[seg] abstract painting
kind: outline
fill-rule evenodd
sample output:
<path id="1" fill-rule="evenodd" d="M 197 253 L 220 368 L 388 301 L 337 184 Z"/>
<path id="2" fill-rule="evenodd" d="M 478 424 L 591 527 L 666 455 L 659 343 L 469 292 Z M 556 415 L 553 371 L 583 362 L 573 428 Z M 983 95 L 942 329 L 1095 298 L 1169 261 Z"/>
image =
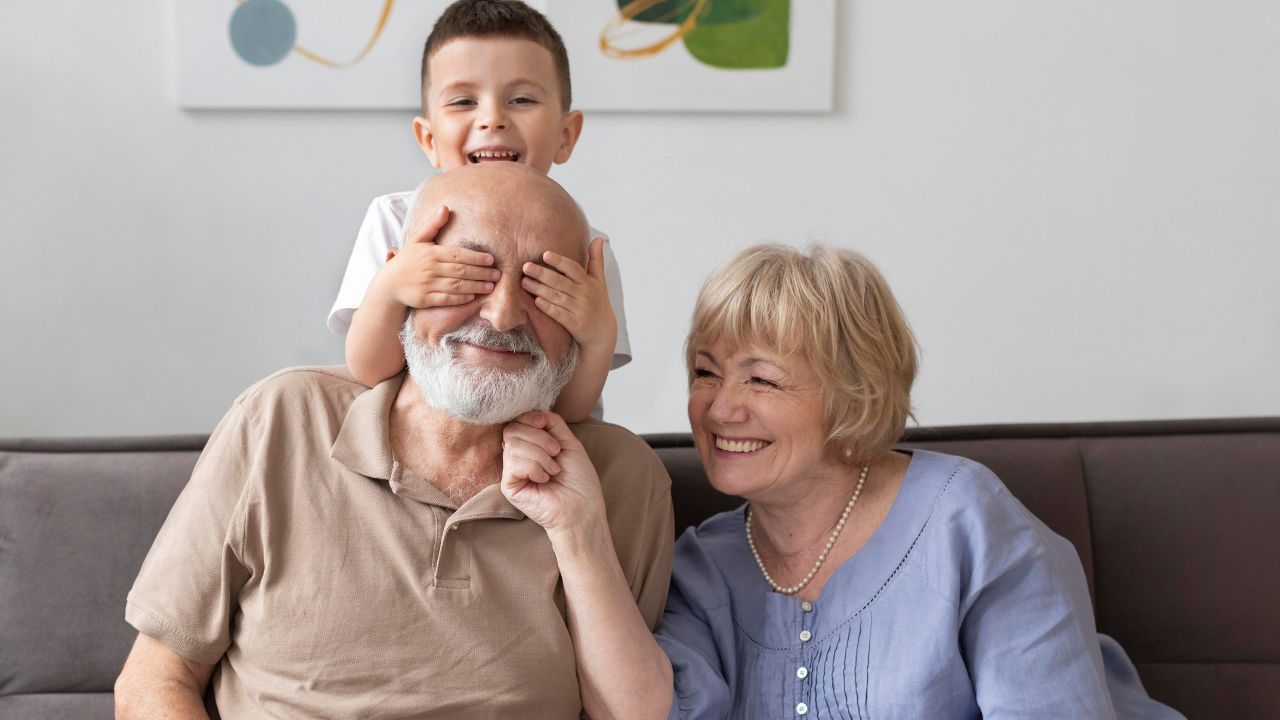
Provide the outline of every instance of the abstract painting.
<path id="1" fill-rule="evenodd" d="M 550 0 L 547 13 L 564 38 L 569 51 L 576 97 L 584 109 L 626 111 L 707 111 L 824 112 L 832 110 L 835 58 L 836 0 Z"/>
<path id="2" fill-rule="evenodd" d="M 346 0 L 340 3 L 323 0 L 177 0 L 178 104 L 189 109 L 360 109 L 383 108 L 409 109 L 418 107 L 419 67 L 422 46 L 436 19 L 451 0 Z M 545 11 L 545 3 L 536 0 L 531 5 Z"/>
<path id="3" fill-rule="evenodd" d="M 585 110 L 624 111 L 826 111 L 831 109 L 834 63 L 834 22 L 836 0 L 534 0 L 528 3 L 547 14 L 565 39 L 573 72 L 575 105 Z M 315 0 L 177 0 L 179 105 L 190 109 L 359 108 L 413 109 L 418 106 L 418 64 L 424 39 L 449 0 L 349 0 L 340 4 Z"/>

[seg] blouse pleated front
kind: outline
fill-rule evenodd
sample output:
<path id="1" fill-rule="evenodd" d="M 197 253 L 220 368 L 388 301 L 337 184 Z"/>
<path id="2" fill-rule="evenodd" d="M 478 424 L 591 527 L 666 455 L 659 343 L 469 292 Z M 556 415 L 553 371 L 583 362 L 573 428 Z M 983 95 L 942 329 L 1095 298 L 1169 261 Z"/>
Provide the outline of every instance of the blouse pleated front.
<path id="1" fill-rule="evenodd" d="M 862 549 L 837 569 L 813 604 L 770 591 L 745 541 L 744 508 L 720 514 L 687 531 L 677 542 L 670 595 L 658 640 L 671 659 L 677 684 L 671 718 L 755 720 L 769 718 L 841 719 L 1114 718 L 1164 719 L 1182 716 L 1147 697 L 1127 657 L 1113 640 L 1096 632 L 1086 581 L 1075 548 L 1028 512 L 987 468 L 960 457 L 916 450 L 889 514 Z"/>

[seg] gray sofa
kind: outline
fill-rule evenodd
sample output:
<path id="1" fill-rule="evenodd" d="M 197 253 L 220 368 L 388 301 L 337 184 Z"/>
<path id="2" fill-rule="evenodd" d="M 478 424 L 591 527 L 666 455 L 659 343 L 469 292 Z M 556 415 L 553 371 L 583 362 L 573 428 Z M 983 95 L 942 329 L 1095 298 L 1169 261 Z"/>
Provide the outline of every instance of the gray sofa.
<path id="1" fill-rule="evenodd" d="M 965 455 L 991 466 L 1031 510 L 1076 545 L 1089 579 L 1100 629 L 1118 638 L 1133 659 L 1150 694 L 1195 719 L 1280 718 L 1280 418 L 1267 419 L 912 429 L 903 444 Z M 159 527 L 190 472 L 205 440 L 204 436 L 59 440 L 0 440 L 0 720 L 113 717 L 111 688 L 135 634 L 122 618 L 126 593 Z M 647 437 L 671 471 L 678 530 L 739 503 L 707 486 L 688 434 Z"/>

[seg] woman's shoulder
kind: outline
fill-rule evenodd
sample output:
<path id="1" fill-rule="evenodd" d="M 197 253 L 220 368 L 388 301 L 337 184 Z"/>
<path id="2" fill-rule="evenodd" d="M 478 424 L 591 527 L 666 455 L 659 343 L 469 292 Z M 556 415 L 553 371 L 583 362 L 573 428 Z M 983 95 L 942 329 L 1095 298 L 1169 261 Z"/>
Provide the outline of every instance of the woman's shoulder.
<path id="1" fill-rule="evenodd" d="M 1005 517 L 1009 520 L 1025 522 L 1029 515 L 1000 479 L 990 468 L 975 460 L 960 456 L 924 450 L 914 450 L 911 470 L 919 479 L 936 487 L 935 510 L 955 519 L 976 519 L 988 517 Z"/>
<path id="2" fill-rule="evenodd" d="M 738 554 L 741 545 L 745 543 L 744 506 L 713 515 L 696 526 L 690 527 L 676 540 L 676 552 L 678 556 L 682 551 L 691 555 L 705 556 L 707 561 L 723 564 Z"/>
<path id="3" fill-rule="evenodd" d="M 705 606 L 719 604 L 734 590 L 730 586 L 733 580 L 742 578 L 750 566 L 745 563 L 750 557 L 745 538 L 743 507 L 712 516 L 698 525 L 685 530 L 676 541 L 673 560 L 672 582 L 692 604 Z"/>
<path id="4" fill-rule="evenodd" d="M 969 556 L 974 563 L 981 564 L 1001 559 L 1008 560 L 1028 554 L 1039 555 L 1047 551 L 1055 553 L 1070 545 L 1050 529 L 1024 506 L 992 470 L 978 461 L 958 456 L 926 451 L 916 451 L 923 458 L 938 489 L 927 524 L 933 526 L 927 536 L 948 548 L 951 556 Z"/>

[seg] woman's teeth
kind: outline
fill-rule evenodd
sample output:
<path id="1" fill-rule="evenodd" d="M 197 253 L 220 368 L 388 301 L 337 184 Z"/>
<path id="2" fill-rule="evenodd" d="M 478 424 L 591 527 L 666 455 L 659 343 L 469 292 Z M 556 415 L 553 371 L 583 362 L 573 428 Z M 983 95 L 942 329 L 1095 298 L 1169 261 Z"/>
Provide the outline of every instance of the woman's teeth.
<path id="1" fill-rule="evenodd" d="M 715 447 L 720 450 L 737 453 L 747 453 L 754 452 L 763 448 L 771 443 L 763 441 L 755 440 L 735 441 L 715 436 Z"/>
<path id="2" fill-rule="evenodd" d="M 511 150 L 483 150 L 470 153 L 468 156 L 472 163 L 477 162 L 497 160 L 518 161 L 519 157 L 519 153 Z"/>

